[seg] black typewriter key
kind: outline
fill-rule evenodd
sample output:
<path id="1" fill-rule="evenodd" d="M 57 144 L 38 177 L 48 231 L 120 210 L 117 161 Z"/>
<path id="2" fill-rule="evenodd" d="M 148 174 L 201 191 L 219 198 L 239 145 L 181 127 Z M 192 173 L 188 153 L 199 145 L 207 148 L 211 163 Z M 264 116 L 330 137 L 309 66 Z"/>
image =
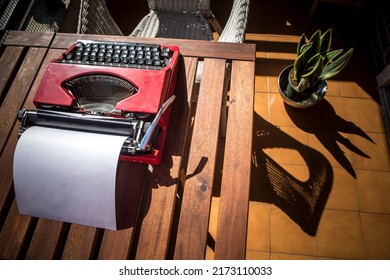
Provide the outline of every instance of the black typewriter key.
<path id="1" fill-rule="evenodd" d="M 84 52 L 83 55 L 83 59 L 84 61 L 88 61 L 89 59 L 89 52 Z"/>
<path id="2" fill-rule="evenodd" d="M 79 63 L 101 65 L 115 64 L 117 66 L 133 67 L 151 69 L 160 69 L 165 66 L 168 65 L 172 56 L 173 52 L 169 47 L 162 47 L 157 44 L 127 43 L 102 42 L 96 41 L 90 42 L 78 41 L 68 54 L 63 54 L 61 61 L 71 63 Z"/>
<path id="3" fill-rule="evenodd" d="M 122 54 L 120 58 L 121 62 L 124 63 L 128 63 L 128 59 L 126 54 Z"/>
<path id="4" fill-rule="evenodd" d="M 145 61 L 143 58 L 138 58 L 137 60 L 137 64 L 140 65 L 144 65 Z"/>
<path id="5" fill-rule="evenodd" d="M 169 57 L 170 55 L 170 49 L 168 48 L 163 48 L 161 55 L 163 57 Z"/>

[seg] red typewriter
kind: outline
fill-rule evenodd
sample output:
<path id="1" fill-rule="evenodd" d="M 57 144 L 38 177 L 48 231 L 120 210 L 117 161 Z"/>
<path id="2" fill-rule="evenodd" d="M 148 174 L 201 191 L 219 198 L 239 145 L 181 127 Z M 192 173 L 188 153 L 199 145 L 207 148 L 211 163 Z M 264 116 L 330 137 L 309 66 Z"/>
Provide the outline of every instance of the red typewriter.
<path id="1" fill-rule="evenodd" d="M 34 98 L 35 110 L 21 110 L 18 117 L 21 122 L 21 133 L 30 126 L 40 126 L 128 136 L 121 150 L 120 160 L 150 164 L 160 164 L 166 137 L 170 113 L 170 105 L 175 98 L 174 93 L 178 69 L 179 51 L 178 46 L 121 42 L 86 41 L 81 39 L 71 46 L 61 57 L 50 62 L 45 72 Z"/>

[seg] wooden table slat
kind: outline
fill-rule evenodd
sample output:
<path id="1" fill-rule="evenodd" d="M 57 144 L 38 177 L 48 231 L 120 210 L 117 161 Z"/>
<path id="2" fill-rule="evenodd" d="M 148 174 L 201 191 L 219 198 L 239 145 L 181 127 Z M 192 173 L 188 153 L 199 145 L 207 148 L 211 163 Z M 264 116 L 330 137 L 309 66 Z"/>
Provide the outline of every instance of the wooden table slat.
<path id="1" fill-rule="evenodd" d="M 20 110 L 23 104 L 31 86 L 35 78 L 37 72 L 40 67 L 43 58 L 47 50 L 43 48 L 30 48 L 20 68 L 0 109 L 0 118 L 8 120 L 0 122 L 0 151 L 2 150 L 10 133 L 15 122 L 18 111 Z"/>
<path id="2" fill-rule="evenodd" d="M 248 82 L 246 78 L 254 75 L 254 63 L 250 62 L 241 62 L 233 61 L 232 68 L 232 76 L 231 85 L 226 139 L 222 181 L 222 185 L 219 210 L 215 254 L 215 259 L 245 259 L 247 219 L 248 213 L 251 162 L 252 142 L 252 137 L 241 137 L 252 131 L 253 121 L 253 101 L 254 82 Z"/>
<path id="3" fill-rule="evenodd" d="M 63 222 L 56 221 L 44 219 L 39 219 L 31 241 L 25 259 L 48 260 L 57 258 L 58 251 L 66 225 Z"/>
<path id="4" fill-rule="evenodd" d="M 6 94 L 5 88 L 10 79 L 12 79 L 12 74 L 15 70 L 19 61 L 22 56 L 22 54 L 24 47 L 7 47 L 4 51 L 0 58 L 0 69 L 2 69 L 2 71 L 0 77 L 0 100 L 3 99 L 3 98 Z"/>
<path id="5" fill-rule="evenodd" d="M 177 39 L 159 38 L 158 41 L 160 44 L 175 45 L 179 46 L 181 53 L 185 56 L 213 58 L 218 58 L 233 59 L 253 61 L 255 60 L 255 45 L 251 44 L 243 44 L 207 41 L 195 40 L 183 40 Z M 51 48 L 55 48 L 66 49 L 79 39 L 88 40 L 96 40 L 126 42 L 133 42 L 156 43 L 156 38 L 145 38 L 121 36 L 111 36 L 107 38 L 100 35 L 86 34 L 68 34 L 60 33 L 55 36 L 52 43 Z"/>
<path id="6" fill-rule="evenodd" d="M 8 210 L 9 206 L 12 201 L 14 197 L 13 190 L 12 191 L 13 172 L 12 163 L 17 140 L 17 135 L 19 134 L 19 130 L 16 126 L 11 133 L 6 145 L 0 157 L 0 217 L 0 221 L 4 219 Z"/>
<path id="7" fill-rule="evenodd" d="M 177 187 L 183 150 L 186 139 L 185 138 L 186 132 L 188 125 L 192 103 L 193 88 L 192 83 L 185 83 L 187 76 L 189 81 L 194 81 L 198 62 L 197 58 L 185 58 L 181 65 L 176 92 L 176 96 L 172 110 L 170 126 L 168 132 L 167 142 L 163 160 L 161 165 L 154 167 L 149 189 L 151 192 L 152 201 L 143 211 L 142 223 L 138 243 L 136 257 L 138 259 L 165 259 L 167 254 L 175 204 L 177 191 Z"/>
<path id="8" fill-rule="evenodd" d="M 52 240 L 60 235 L 61 232 L 55 233 L 56 229 L 55 229 L 59 222 L 55 221 L 44 220 L 44 226 L 40 226 L 43 221 L 39 220 L 33 235 L 31 244 L 28 249 L 26 258 L 33 259 L 45 259 L 50 257 L 48 256 L 54 256 L 56 243 L 59 240 Z M 11 192 L 12 188 L 12 169 L 13 155 L 17 141 L 17 136 L 19 132 L 19 124 L 15 123 L 4 150 L 0 158 L 0 170 L 3 180 L 0 180 L 0 203 L 1 215 L 3 217 L 4 205 L 8 202 L 4 200 L 8 197 L 8 199 L 13 198 L 6 194 Z M 54 57 L 58 55 L 58 50 L 53 51 L 55 52 L 46 56 L 39 71 L 32 87 L 22 107 L 25 108 L 32 108 L 33 106 L 32 100 L 36 89 L 48 63 Z M 15 122 L 16 115 L 12 118 L 8 118 L 9 121 Z M 9 216 L 6 220 L 12 220 L 13 216 Z M 39 245 L 44 244 L 44 249 Z"/>
<path id="9" fill-rule="evenodd" d="M 93 255 L 95 251 L 95 245 L 98 238 L 99 230 L 95 228 L 76 224 L 71 224 L 70 228 L 63 252 L 61 258 L 65 260 L 85 260 L 92 259 Z"/>
<path id="10" fill-rule="evenodd" d="M 18 211 L 16 201 L 14 200 L 11 207 L 4 225 L 0 234 L 0 259 L 17 259 L 21 257 L 20 255 L 23 249 L 24 243 L 29 230 L 29 228 L 32 222 L 32 218 L 28 216 L 20 215 Z"/>
<path id="11" fill-rule="evenodd" d="M 54 37 L 55 33 L 49 32 L 27 32 L 21 31 L 14 30 L 10 31 L 7 31 L 7 32 L 3 45 L 23 46 L 36 47 L 49 47 Z"/>
<path id="12" fill-rule="evenodd" d="M 174 259 L 203 259 L 205 252 L 212 190 L 219 132 L 221 106 L 222 100 L 226 61 L 222 59 L 205 59 L 203 69 L 195 120 L 188 161 L 187 174 L 193 172 L 198 169 L 200 164 L 202 168 L 197 174 L 186 180 L 183 194 Z"/>

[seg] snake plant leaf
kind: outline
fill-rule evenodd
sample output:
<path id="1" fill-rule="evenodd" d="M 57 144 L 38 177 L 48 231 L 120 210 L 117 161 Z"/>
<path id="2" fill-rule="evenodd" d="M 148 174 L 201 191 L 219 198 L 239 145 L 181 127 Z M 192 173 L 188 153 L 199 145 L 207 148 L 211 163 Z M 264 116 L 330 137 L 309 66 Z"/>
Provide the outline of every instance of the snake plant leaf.
<path id="1" fill-rule="evenodd" d="M 321 54 L 325 54 L 330 51 L 332 35 L 332 29 L 328 29 L 321 37 L 320 42 L 320 52 Z"/>
<path id="2" fill-rule="evenodd" d="M 305 69 L 306 64 L 307 62 L 312 56 L 313 51 L 311 50 L 316 46 L 311 42 L 302 46 L 302 53 L 298 56 L 294 62 L 294 77 L 298 82 L 302 76 L 302 74 Z"/>
<path id="3" fill-rule="evenodd" d="M 303 33 L 300 38 L 300 41 L 298 42 L 297 49 L 297 55 L 299 56 L 302 52 L 303 51 L 302 48 L 306 43 L 307 39 L 305 35 L 305 33 Z"/>
<path id="4" fill-rule="evenodd" d="M 351 48 L 344 54 L 340 56 L 335 60 L 325 66 L 320 76 L 318 77 L 321 79 L 328 79 L 334 76 L 340 72 L 347 64 L 354 50 L 355 49 Z"/>
<path id="5" fill-rule="evenodd" d="M 310 84 L 308 79 L 304 78 L 302 78 L 299 83 L 297 87 L 297 91 L 299 92 L 303 92 L 305 90 L 310 87 Z"/>
<path id="6" fill-rule="evenodd" d="M 309 52 L 306 54 L 310 57 L 312 57 L 318 53 L 319 53 L 321 46 L 321 31 L 319 30 L 317 30 L 311 37 L 309 41 L 309 43 L 312 43 L 312 45 L 309 49 Z"/>
<path id="7" fill-rule="evenodd" d="M 303 45 L 302 45 L 300 50 L 300 54 L 302 54 L 304 52 L 314 44 L 312 43 L 307 43 Z"/>
<path id="8" fill-rule="evenodd" d="M 322 66 L 322 58 L 321 54 L 317 53 L 314 57 L 310 58 L 306 65 L 304 72 L 303 72 L 301 77 L 304 78 L 306 78 L 314 74 L 319 72 L 318 70 L 320 66 Z M 321 70 L 322 68 L 322 67 L 320 68 Z"/>
<path id="9" fill-rule="evenodd" d="M 324 56 L 324 66 L 325 66 L 330 63 L 345 50 L 341 49 L 338 49 L 338 50 L 331 51 Z"/>

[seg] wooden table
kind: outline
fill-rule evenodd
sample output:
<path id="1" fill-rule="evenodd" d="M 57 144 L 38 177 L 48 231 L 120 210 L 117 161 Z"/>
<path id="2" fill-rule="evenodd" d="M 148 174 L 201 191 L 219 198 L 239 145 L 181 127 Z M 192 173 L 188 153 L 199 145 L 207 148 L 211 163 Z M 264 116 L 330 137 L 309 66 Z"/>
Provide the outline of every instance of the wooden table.
<path id="1" fill-rule="evenodd" d="M 214 251 L 216 259 L 245 259 L 251 159 L 254 82 L 255 46 L 251 44 L 237 44 L 200 41 L 149 39 L 107 36 L 52 33 L 31 33 L 20 31 L 9 31 L 3 36 L 0 52 L 0 249 L 0 259 L 204 259 L 208 237 L 211 197 L 220 187 L 220 199 Z M 182 58 L 171 118 L 162 165 L 152 166 L 130 163 L 121 165 L 122 178 L 128 181 L 128 186 L 134 189 L 134 225 L 126 230 L 114 231 L 21 215 L 18 213 L 12 182 L 12 165 L 19 127 L 16 117 L 19 108 L 33 108 L 32 100 L 49 60 L 56 58 L 78 39 L 167 43 L 180 46 Z M 227 62 L 232 66 L 227 117 L 226 137 L 221 137 L 219 132 L 225 74 Z M 202 78 L 199 88 L 194 84 L 197 65 L 200 60 L 204 60 Z"/>

